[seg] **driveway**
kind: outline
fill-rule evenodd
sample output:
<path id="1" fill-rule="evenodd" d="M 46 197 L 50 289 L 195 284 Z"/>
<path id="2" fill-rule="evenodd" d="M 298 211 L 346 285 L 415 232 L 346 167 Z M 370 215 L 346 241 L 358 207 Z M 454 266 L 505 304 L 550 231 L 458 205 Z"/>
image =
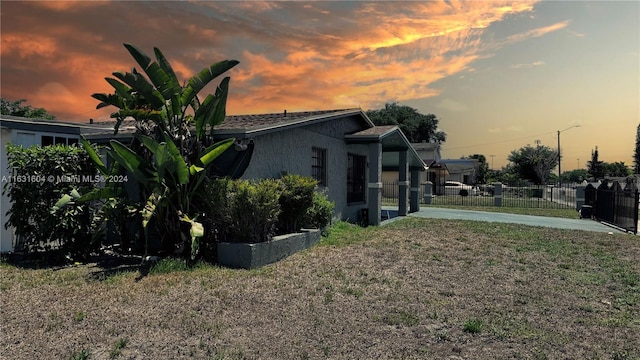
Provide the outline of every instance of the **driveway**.
<path id="1" fill-rule="evenodd" d="M 572 219 L 548 217 L 491 212 L 463 210 L 422 206 L 418 212 L 410 213 L 409 216 L 427 218 L 462 220 L 468 220 L 503 223 L 513 223 L 534 226 L 539 226 L 563 229 L 581 230 L 599 232 L 623 232 L 623 231 L 590 219 Z M 393 212 L 397 213 L 397 208 L 384 206 L 382 211 L 384 216 L 386 211 L 390 213 L 391 219 L 385 221 L 392 221 L 398 218 L 393 218 Z"/>

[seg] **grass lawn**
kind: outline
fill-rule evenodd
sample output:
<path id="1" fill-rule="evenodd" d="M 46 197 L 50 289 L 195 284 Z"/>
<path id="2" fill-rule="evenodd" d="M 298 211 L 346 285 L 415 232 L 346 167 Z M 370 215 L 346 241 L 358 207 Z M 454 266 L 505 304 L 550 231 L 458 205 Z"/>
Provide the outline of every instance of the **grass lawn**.
<path id="1" fill-rule="evenodd" d="M 453 205 L 421 205 L 421 207 L 432 207 L 479 211 L 490 212 L 508 213 L 513 214 L 528 215 L 577 219 L 581 218 L 576 210 L 572 209 L 546 208 L 528 208 L 506 207 L 471 206 Z"/>
<path id="2" fill-rule="evenodd" d="M 109 269 L 92 264 L 67 268 L 27 269 L 4 264 L 0 266 L 1 316 L 0 359 L 375 359 L 458 358 L 473 359 L 513 358 L 542 359 L 639 359 L 640 355 L 640 242 L 637 236 L 548 229 L 509 224 L 410 218 L 382 227 L 359 228 L 339 222 L 320 245 L 260 270 L 233 270 L 203 265 L 187 271 L 166 260 L 144 275 L 134 268 Z"/>

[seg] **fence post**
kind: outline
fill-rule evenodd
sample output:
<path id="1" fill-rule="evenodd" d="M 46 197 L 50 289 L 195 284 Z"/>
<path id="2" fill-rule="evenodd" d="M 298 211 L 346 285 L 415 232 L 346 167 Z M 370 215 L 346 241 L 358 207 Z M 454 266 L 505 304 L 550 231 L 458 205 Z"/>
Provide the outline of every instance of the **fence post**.
<path id="1" fill-rule="evenodd" d="M 424 183 L 424 196 L 423 200 L 426 205 L 428 205 L 432 203 L 432 191 L 433 183 L 429 181 L 428 181 Z"/>
<path id="2" fill-rule="evenodd" d="M 582 185 L 578 185 L 577 187 L 576 185 L 576 199 L 575 197 L 576 203 L 576 210 L 578 211 L 582 208 L 585 203 L 585 192 L 586 186 Z"/>
<path id="3" fill-rule="evenodd" d="M 498 182 L 494 183 L 494 205 L 497 207 L 501 207 L 502 205 L 502 183 Z"/>

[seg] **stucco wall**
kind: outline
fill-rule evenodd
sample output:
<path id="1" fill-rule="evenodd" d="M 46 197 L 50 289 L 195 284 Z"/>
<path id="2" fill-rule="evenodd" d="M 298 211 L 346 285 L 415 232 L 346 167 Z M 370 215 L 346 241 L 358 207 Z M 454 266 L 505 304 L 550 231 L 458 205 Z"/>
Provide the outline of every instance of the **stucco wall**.
<path id="1" fill-rule="evenodd" d="M 4 225 L 7 220 L 5 214 L 10 209 L 11 203 L 8 196 L 4 195 L 1 195 L 0 202 L 0 253 L 11 252 L 13 243 L 11 229 L 5 229 Z M 1 179 L 10 175 L 7 165 L 7 160 L 6 145 L 11 143 L 11 132 L 7 129 L 1 129 L 0 134 L 0 194 L 2 187 L 7 183 Z"/>
<path id="2" fill-rule="evenodd" d="M 254 138 L 254 152 L 250 163 L 243 176 L 244 179 L 277 178 L 284 172 L 299 174 L 305 176 L 311 176 L 312 147 L 323 148 L 327 150 L 327 185 L 326 190 L 330 199 L 336 203 L 334 218 L 357 221 L 359 208 L 366 207 L 366 203 L 347 205 L 346 199 L 347 195 L 346 179 L 347 163 L 347 154 L 350 153 L 367 156 L 369 148 L 365 145 L 347 145 L 344 140 L 344 134 L 362 129 L 362 125 L 349 118 L 330 121 L 319 124 L 266 134 Z"/>

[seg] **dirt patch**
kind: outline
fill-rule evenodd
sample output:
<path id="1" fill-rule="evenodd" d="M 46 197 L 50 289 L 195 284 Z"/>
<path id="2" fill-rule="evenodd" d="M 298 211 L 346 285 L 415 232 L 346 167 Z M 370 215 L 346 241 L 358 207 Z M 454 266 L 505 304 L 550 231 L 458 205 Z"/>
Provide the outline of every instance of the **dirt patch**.
<path id="1" fill-rule="evenodd" d="M 98 276 L 103 269 L 98 264 L 55 270 L 48 269 L 34 270 L 2 266 L 0 278 L 2 313 L 1 357 L 15 359 L 69 359 L 91 354 L 91 359 L 178 359 L 431 358 L 568 358 L 639 358 L 640 327 L 640 243 L 635 236 L 566 231 L 513 225 L 422 219 L 412 219 L 361 233 L 367 238 L 347 246 L 319 246 L 257 271 L 233 270 L 210 267 L 193 271 L 140 277 L 140 273 L 124 268 Z"/>

